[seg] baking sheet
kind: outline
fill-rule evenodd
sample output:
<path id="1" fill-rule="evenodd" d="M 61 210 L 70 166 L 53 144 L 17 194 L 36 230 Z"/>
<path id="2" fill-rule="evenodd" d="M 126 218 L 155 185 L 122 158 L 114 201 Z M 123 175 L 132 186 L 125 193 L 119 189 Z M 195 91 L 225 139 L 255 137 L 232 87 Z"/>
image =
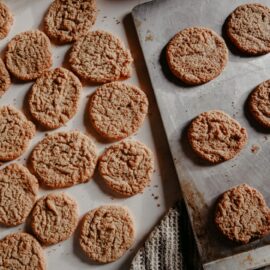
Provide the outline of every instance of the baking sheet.
<path id="1" fill-rule="evenodd" d="M 164 55 L 167 42 L 179 31 L 185 27 L 198 26 L 209 27 L 227 39 L 224 33 L 224 23 L 227 17 L 238 5 L 251 2 L 244 0 L 228 0 L 224 1 L 208 0 L 157 0 L 135 8 L 132 13 L 155 93 L 162 117 L 182 189 L 187 203 L 202 260 L 205 265 L 205 269 L 252 269 L 263 265 L 270 264 L 270 236 L 253 242 L 247 245 L 235 245 L 224 239 L 217 231 L 213 223 L 213 209 L 217 198 L 220 194 L 233 186 L 242 183 L 247 183 L 261 191 L 270 206 L 270 171 L 269 164 L 270 142 L 269 132 L 261 129 L 251 120 L 246 109 L 246 101 L 249 94 L 259 83 L 270 78 L 270 54 L 257 57 L 246 57 L 242 55 L 229 43 L 229 60 L 225 69 L 219 77 L 212 81 L 203 85 L 194 87 L 186 86 L 173 77 L 167 67 Z M 215 109 L 219 109 L 228 113 L 240 122 L 247 130 L 249 137 L 247 145 L 235 159 L 212 166 L 204 163 L 194 155 L 186 139 L 186 129 L 191 120 L 202 112 Z M 257 1 L 258 2 L 267 5 L 269 1 Z M 225 261 L 221 259 L 227 257 Z M 236 254 L 237 256 L 229 257 Z"/>
<path id="2" fill-rule="evenodd" d="M 155 170 L 151 184 L 144 193 L 127 199 L 116 199 L 105 191 L 97 174 L 90 182 L 65 189 L 55 190 L 65 192 L 77 200 L 79 207 L 80 217 L 89 210 L 104 204 L 120 204 L 128 207 L 134 216 L 136 228 L 136 240 L 130 251 L 116 262 L 104 265 L 96 265 L 91 263 L 83 254 L 78 246 L 77 240 L 77 233 L 67 241 L 45 248 L 45 253 L 47 264 L 47 269 L 63 269 L 68 270 L 81 269 L 98 269 L 102 270 L 117 269 L 128 269 L 132 258 L 145 238 L 168 209 L 179 196 L 179 186 L 167 143 L 158 112 L 151 90 L 142 57 L 138 49 L 139 45 L 137 42 L 135 29 L 130 27 L 131 18 L 126 16 L 134 6 L 145 1 L 139 0 L 122 1 L 118 0 L 96 0 L 99 11 L 97 21 L 93 29 L 103 29 L 118 35 L 131 50 L 136 63 L 133 67 L 133 75 L 127 82 L 140 86 L 148 95 L 150 102 L 150 108 L 149 115 L 140 130 L 132 138 L 140 140 L 153 150 L 155 157 Z M 8 37 L 0 41 L 0 51 L 3 52 L 9 40 L 17 33 L 31 29 L 42 28 L 42 18 L 52 0 L 6 0 L 5 2 L 10 8 L 15 18 L 14 24 Z M 104 148 L 109 146 L 98 139 L 85 118 L 86 105 L 89 95 L 97 88 L 85 85 L 80 102 L 80 109 L 74 118 L 65 126 L 52 132 L 67 130 L 78 129 L 86 133 L 94 139 L 98 147 L 98 152 L 102 153 Z M 13 80 L 13 84 L 0 100 L 0 106 L 10 104 L 25 111 L 25 97 L 33 82 L 24 83 Z M 70 45 L 59 46 L 53 45 L 53 67 L 62 65 Z M 25 164 L 33 147 L 45 136 L 45 132 L 38 131 L 26 153 L 15 161 Z M 11 228 L 0 227 L 0 239 L 10 233 L 29 229 L 24 225 Z M 39 196 L 51 192 L 40 189 Z"/>

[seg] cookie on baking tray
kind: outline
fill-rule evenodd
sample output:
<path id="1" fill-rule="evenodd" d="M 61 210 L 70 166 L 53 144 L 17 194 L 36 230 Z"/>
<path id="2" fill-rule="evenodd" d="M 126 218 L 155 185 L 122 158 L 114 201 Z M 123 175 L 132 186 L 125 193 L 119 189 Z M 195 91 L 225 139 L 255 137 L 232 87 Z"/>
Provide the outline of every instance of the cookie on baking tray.
<path id="1" fill-rule="evenodd" d="M 95 209 L 87 213 L 84 217 L 82 222 L 82 226 L 80 234 L 80 246 L 87 256 L 93 261 L 103 263 L 113 262 L 122 256 L 131 246 L 134 241 L 135 232 L 133 219 L 127 209 L 120 206 L 112 205 L 106 205 Z"/>
<path id="2" fill-rule="evenodd" d="M 218 201 L 215 216 L 215 222 L 220 232 L 229 239 L 233 241 L 245 244 L 257 238 L 263 237 L 265 235 L 270 233 L 270 210 L 267 205 L 263 196 L 257 189 L 253 188 L 246 184 L 241 184 L 223 193 Z"/>
<path id="3" fill-rule="evenodd" d="M 54 0 L 50 6 L 44 20 L 44 30 L 49 37 L 61 43 L 66 43 L 71 42 L 76 40 L 87 33 L 92 25 L 95 23 L 97 14 L 96 0 L 79 0 L 75 1 L 69 0 Z"/>
<path id="4" fill-rule="evenodd" d="M 108 187 L 113 191 L 121 195 L 127 196 L 131 196 L 143 191 L 144 189 L 150 182 L 154 167 L 153 155 L 150 149 L 143 144 L 137 141 L 124 141 L 117 144 L 115 144 L 109 147 L 100 158 L 99 163 L 99 172 Z"/>
<path id="5" fill-rule="evenodd" d="M 67 132 L 60 132 L 51 134 L 45 137 L 42 141 L 37 144 L 32 153 L 30 160 L 34 173 L 43 185 L 49 188 L 62 188 L 89 181 L 93 174 L 96 166 L 97 160 L 96 146 L 90 138 L 82 133 L 77 131 L 71 131 Z"/>
<path id="6" fill-rule="evenodd" d="M 184 29 L 175 35 L 168 44 L 166 50 L 166 54 L 167 62 L 172 73 L 183 82 L 189 85 L 196 85 L 205 83 L 217 77 L 222 71 L 226 65 L 228 60 L 228 51 L 225 43 L 223 39 L 211 29 L 200 27 L 192 27 Z"/>
<path id="7" fill-rule="evenodd" d="M 51 46 L 49 38 L 42 32 L 38 30 L 33 30 L 18 34 L 8 43 L 6 52 L 5 56 L 7 69 L 17 78 L 21 80 L 32 80 L 37 78 L 46 70 L 52 65 L 52 59 Z"/>
<path id="8" fill-rule="evenodd" d="M 217 110 L 214 110 L 202 113 L 192 121 L 188 129 L 188 139 L 191 146 L 197 155 L 203 159 L 211 163 L 217 163 L 231 159 L 238 154 L 247 142 L 247 132 L 245 128 L 241 127 L 239 123 L 227 114 L 221 111 Z"/>
<path id="9" fill-rule="evenodd" d="M 36 237 L 45 245 L 49 245 L 58 243 L 67 239 L 73 234 L 77 225 L 78 221 L 78 210 L 77 203 L 71 198 L 67 195 L 63 193 L 53 193 L 43 197 L 37 201 L 35 205 L 31 214 L 31 227 Z"/>
<path id="10" fill-rule="evenodd" d="M 227 34 L 233 44 L 241 51 L 247 54 L 252 55 L 259 55 L 264 54 L 270 52 L 270 9 L 266 6 L 256 3 L 246 4 L 238 6 L 230 15 L 228 18 L 226 27 L 227 29 Z"/>
<path id="11" fill-rule="evenodd" d="M 144 92 L 137 87 L 118 82 L 105 84 L 98 88 L 90 98 L 89 109 L 90 120 L 94 128 L 100 135 L 109 140 L 119 140 L 127 137 L 137 131 L 142 124 L 148 111 L 148 99 Z"/>
<path id="12" fill-rule="evenodd" d="M 78 109 L 80 96 L 82 87 L 80 81 L 73 73 L 66 69 L 61 67 L 43 73 L 36 81 L 33 85 L 28 99 L 29 109 L 34 119 L 45 128 L 50 129 L 54 129 L 64 125 L 67 122 L 75 115 Z"/>
<path id="13" fill-rule="evenodd" d="M 11 82 L 10 76 L 2 59 L 0 57 L 0 97 L 5 93 L 10 86 Z"/>
<path id="14" fill-rule="evenodd" d="M 14 20 L 10 10 L 9 9 L 1 0 L 0 5 L 0 40 L 6 37 L 8 34 L 12 25 Z"/>
<path id="15" fill-rule="evenodd" d="M 103 31 L 93 31 L 82 37 L 73 44 L 70 55 L 69 60 L 72 70 L 82 78 L 93 83 L 104 83 L 114 81 L 121 79 L 125 79 L 131 76 L 131 65 L 133 60 L 129 51 L 118 38 L 107 32 Z"/>

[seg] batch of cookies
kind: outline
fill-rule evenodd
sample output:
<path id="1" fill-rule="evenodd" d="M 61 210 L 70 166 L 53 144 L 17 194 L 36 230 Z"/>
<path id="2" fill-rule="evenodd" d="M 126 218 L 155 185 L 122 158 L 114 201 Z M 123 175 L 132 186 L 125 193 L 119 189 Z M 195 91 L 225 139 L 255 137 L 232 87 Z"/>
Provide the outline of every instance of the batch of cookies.
<path id="1" fill-rule="evenodd" d="M 172 73 L 184 83 L 190 85 L 198 85 L 208 82 L 220 75 L 228 61 L 228 49 L 223 38 L 210 29 L 202 27 L 191 27 L 183 30 L 174 36 L 167 46 L 166 54 L 168 66 Z M 223 193 L 217 201 L 215 216 L 215 223 L 219 231 L 228 239 L 243 244 L 270 234 L 270 211 L 262 194 L 256 189 L 246 184 L 241 184 Z M 196 155 L 209 164 L 217 164 L 233 158 L 240 152 L 247 143 L 248 137 L 247 130 L 225 112 L 218 110 L 212 110 L 201 114 L 191 121 L 187 131 L 188 142 Z M 241 54 L 252 56 L 259 56 L 270 52 L 270 8 L 256 3 L 238 6 L 228 17 L 225 23 L 226 35 L 228 39 Z M 270 129 L 270 80 L 266 80 L 256 87 L 249 96 L 248 103 L 250 114 L 262 127 Z"/>
<path id="2" fill-rule="evenodd" d="M 95 22 L 97 14 L 96 0 L 54 0 L 48 8 L 42 30 L 33 30 L 17 34 L 8 44 L 5 53 L 4 61 L 0 59 L 0 95 L 4 95 L 11 83 L 11 76 L 21 81 L 35 80 L 26 98 L 31 119 L 27 118 L 23 112 L 8 104 L 0 107 L 0 162 L 14 161 L 25 152 L 39 127 L 41 131 L 54 130 L 66 124 L 77 112 L 83 87 L 81 81 L 97 84 L 101 84 L 89 99 L 87 112 L 91 127 L 105 140 L 115 143 L 106 149 L 102 156 L 98 157 L 96 145 L 90 137 L 77 130 L 44 134 L 44 138 L 35 146 L 28 160 L 27 167 L 17 163 L 11 163 L 0 170 L 0 224 L 6 226 L 15 226 L 29 221 L 31 234 L 23 232 L 8 235 L 0 241 L 0 269 L 46 269 L 42 245 L 47 246 L 68 239 L 78 227 L 80 246 L 89 259 L 95 262 L 106 263 L 114 261 L 122 256 L 132 245 L 135 237 L 134 222 L 129 210 L 119 205 L 103 205 L 86 213 L 78 226 L 79 220 L 77 201 L 64 193 L 52 193 L 37 199 L 40 186 L 51 189 L 65 188 L 89 181 L 98 166 L 98 171 L 107 187 L 116 195 L 126 197 L 141 193 L 150 182 L 154 167 L 153 154 L 143 143 L 133 140 L 123 140 L 136 132 L 143 123 L 148 111 L 148 99 L 144 92 L 137 87 L 117 81 L 131 77 L 131 65 L 133 61 L 130 52 L 116 36 L 104 31 L 89 31 Z M 67 68 L 61 67 L 50 69 L 53 63 L 51 41 L 58 45 L 72 43 L 68 56 L 69 64 Z M 0 38 L 5 38 L 13 24 L 13 17 L 6 5 L 0 1 L 0 11 L 4 19 L 0 31 Z"/>

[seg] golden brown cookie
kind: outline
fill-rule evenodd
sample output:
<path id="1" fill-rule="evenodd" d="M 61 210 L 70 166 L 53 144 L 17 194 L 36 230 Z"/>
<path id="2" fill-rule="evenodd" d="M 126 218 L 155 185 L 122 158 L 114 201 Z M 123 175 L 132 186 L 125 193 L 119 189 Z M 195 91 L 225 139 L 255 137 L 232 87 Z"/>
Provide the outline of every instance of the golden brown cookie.
<path id="1" fill-rule="evenodd" d="M 201 27 L 193 27 L 184 29 L 175 35 L 168 44 L 166 50 L 166 54 L 167 62 L 172 73 L 183 82 L 190 85 L 196 85 L 205 83 L 217 77 L 222 71 L 226 65 L 228 60 L 228 51 L 225 42 L 220 36 L 210 29 Z"/>
<path id="2" fill-rule="evenodd" d="M 148 111 L 148 101 L 147 97 L 143 91 L 136 87 L 118 82 L 114 82 L 103 85 L 97 89 L 95 93 L 90 97 L 89 110 L 90 119 L 94 128 L 100 135 L 109 140 L 119 140 L 129 136 L 137 131 L 142 124 Z"/>
<path id="3" fill-rule="evenodd" d="M 263 237 L 265 235 L 270 233 L 270 210 L 266 204 L 264 197 L 259 191 L 246 184 L 242 184 L 223 193 L 218 202 L 215 215 L 215 222 L 220 232 L 230 240 L 246 244 L 255 239 Z"/>
<path id="4" fill-rule="evenodd" d="M 72 70 L 82 78 L 94 83 L 104 83 L 114 81 L 121 79 L 125 79 L 131 76 L 131 65 L 133 61 L 129 50 L 125 48 L 122 42 L 118 38 L 107 32 L 103 31 L 93 31 L 77 40 L 72 47 L 69 60 Z"/>
<path id="5" fill-rule="evenodd" d="M 96 20 L 97 13 L 96 2 L 95 0 L 55 0 L 50 6 L 44 20 L 44 30 L 49 37 L 61 43 L 65 43 L 74 41 L 78 39 L 87 33 Z"/>
<path id="6" fill-rule="evenodd" d="M 108 263 L 116 260 L 122 256 L 131 246 L 134 241 L 135 232 L 133 219 L 127 210 L 120 206 L 106 205 L 108 206 L 102 206 L 89 212 L 84 216 L 82 226 L 80 237 L 80 245 L 82 249 L 92 261 L 103 263 Z"/>
<path id="7" fill-rule="evenodd" d="M 75 115 L 78 109 L 82 86 L 78 78 L 70 71 L 64 68 L 57 68 L 43 73 L 33 85 L 28 99 L 29 109 L 34 119 L 45 128 L 50 129 L 54 129 L 64 125 L 66 123 Z"/>
<path id="8" fill-rule="evenodd" d="M 2 59 L 0 57 L 0 97 L 5 93 L 10 86 L 11 83 L 10 76 Z M 0 3 L 1 5 L 1 1 Z"/>
<path id="9" fill-rule="evenodd" d="M 150 182 L 154 167 L 153 155 L 151 151 L 143 144 L 137 141 L 124 141 L 117 144 L 110 146 L 101 157 L 99 161 L 99 170 L 100 174 L 107 185 L 111 190 L 119 194 L 126 196 L 131 196 L 143 191 L 144 189 Z"/>
<path id="10" fill-rule="evenodd" d="M 266 6 L 255 3 L 250 4 L 246 4 L 238 6 L 230 15 L 227 22 L 227 34 L 232 42 L 238 49 L 247 54 L 254 55 L 258 55 L 268 53 L 270 50 L 270 9 Z"/>
<path id="11" fill-rule="evenodd" d="M 34 30 L 21 33 L 15 36 L 8 44 L 6 54 L 6 65 L 8 69 L 13 75 L 19 79 L 24 80 L 32 80 L 37 78 L 46 70 L 52 65 L 52 61 L 51 46 L 49 38 L 42 32 L 38 30 Z"/>
<path id="12" fill-rule="evenodd" d="M 50 188 L 62 188 L 89 181 L 93 174 L 97 163 L 97 156 L 95 144 L 93 142 L 89 137 L 78 131 L 72 131 L 68 132 L 64 132 L 54 133 L 45 137 L 33 150 L 30 161 L 34 172 L 42 184 Z"/>
<path id="13" fill-rule="evenodd" d="M 24 153 L 29 144 L 30 140 L 34 137 L 36 131 L 35 127 L 33 123 L 27 120 L 27 119 L 23 113 L 12 106 L 4 106 L 0 108 L 0 161 L 9 161 L 15 159 Z"/>
<path id="14" fill-rule="evenodd" d="M 31 214 L 31 227 L 36 237 L 45 245 L 50 245 L 58 243 L 67 239 L 72 235 L 76 228 L 78 221 L 78 210 L 77 203 L 71 198 L 67 195 L 63 193 L 55 194 L 50 194 L 39 199 L 35 205 Z"/>
<path id="15" fill-rule="evenodd" d="M 212 163 L 217 163 L 231 159 L 238 154 L 247 142 L 247 134 L 246 129 L 241 127 L 239 123 L 227 114 L 221 111 L 215 110 L 202 113 L 197 117 L 193 120 L 188 129 L 188 139 L 191 146 L 198 156 Z"/>
<path id="16" fill-rule="evenodd" d="M 46 268 L 45 260 L 42 248 L 36 239 L 29 234 L 25 233 L 16 233 L 5 236 L 5 238 L 0 241 L 0 269 L 3 270 L 45 270 Z"/>
<path id="17" fill-rule="evenodd" d="M 12 15 L 8 7 L 1 1 L 0 4 L 0 39 L 1 39 L 5 38 L 8 34 L 12 25 L 14 20 Z"/>

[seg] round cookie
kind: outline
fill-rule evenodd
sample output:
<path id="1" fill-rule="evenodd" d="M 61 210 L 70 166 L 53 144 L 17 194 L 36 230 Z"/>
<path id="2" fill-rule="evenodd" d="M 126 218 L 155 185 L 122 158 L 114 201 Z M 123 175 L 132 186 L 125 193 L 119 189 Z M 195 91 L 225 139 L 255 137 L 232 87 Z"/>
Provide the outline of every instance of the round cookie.
<path id="1" fill-rule="evenodd" d="M 44 20 L 44 30 L 50 38 L 54 39 L 61 43 L 71 42 L 76 40 L 87 33 L 96 20 L 97 13 L 96 2 L 95 0 L 76 0 L 78 1 L 55 0 L 50 6 Z"/>
<path id="2" fill-rule="evenodd" d="M 82 78 L 94 83 L 105 83 L 127 78 L 131 76 L 131 65 L 133 61 L 129 50 L 125 48 L 121 41 L 116 37 L 109 33 L 104 31 L 93 31 L 76 41 L 72 47 L 69 59 L 69 62 L 74 72 L 78 74 Z"/>
<path id="3" fill-rule="evenodd" d="M 1 39 L 5 38 L 8 34 L 13 23 L 13 17 L 8 7 L 1 1 L 0 4 L 0 39 Z"/>
<path id="4" fill-rule="evenodd" d="M 252 115 L 257 122 L 266 128 L 270 128 L 270 80 L 268 80 L 263 82 L 255 88 L 252 92 L 249 98 L 248 103 L 249 109 Z"/>
<path id="5" fill-rule="evenodd" d="M 220 232 L 230 240 L 246 244 L 252 240 L 262 237 L 270 232 L 270 210 L 266 204 L 264 197 L 259 191 L 246 184 L 242 184 L 225 192 L 218 201 L 215 216 L 215 222 Z"/>
<path id="6" fill-rule="evenodd" d="M 166 54 L 167 62 L 172 73 L 183 82 L 189 85 L 195 85 L 202 84 L 214 79 L 220 74 L 226 65 L 228 60 L 228 51 L 225 43 L 223 39 L 213 31 L 211 29 L 199 27 L 193 27 L 189 28 L 186 28 L 175 35 L 168 44 L 166 50 Z"/>
<path id="7" fill-rule="evenodd" d="M 52 61 L 51 46 L 49 38 L 42 32 L 38 30 L 34 30 L 21 33 L 15 36 L 8 44 L 6 54 L 6 65 L 9 71 L 17 78 L 23 80 L 32 80 L 37 78 L 46 70 L 52 65 Z"/>
<path id="8" fill-rule="evenodd" d="M 76 131 L 71 131 L 69 132 L 60 132 L 49 135 L 42 140 L 34 149 L 31 156 L 31 162 L 34 173 L 44 186 L 51 188 L 62 188 L 89 181 L 94 172 L 97 161 L 97 156 L 95 144 L 93 142 L 88 136 Z"/>
<path id="9" fill-rule="evenodd" d="M 150 182 L 154 167 L 153 155 L 151 151 L 143 144 L 139 142 L 135 141 L 126 141 L 110 146 L 101 157 L 99 161 L 99 170 L 100 174 L 109 188 L 115 192 L 122 195 L 127 196 L 131 196 L 143 191 L 144 189 Z"/>
<path id="10" fill-rule="evenodd" d="M 77 203 L 71 198 L 63 193 L 58 194 L 50 194 L 39 199 L 35 205 L 32 212 L 31 217 L 31 227 L 35 235 L 43 244 L 48 245 L 54 244 L 58 243 L 67 239 L 72 235 L 76 228 L 78 221 L 78 210 Z"/>
<path id="11" fill-rule="evenodd" d="M 64 68 L 56 68 L 56 69 L 44 72 L 36 81 L 33 85 L 28 99 L 29 109 L 34 119 L 45 128 L 50 129 L 54 129 L 64 125 L 67 122 L 75 115 L 78 109 L 81 90 L 82 86 L 78 78 L 70 71 Z"/>
<path id="12" fill-rule="evenodd" d="M 11 83 L 10 76 L 2 59 L 0 57 L 0 97 L 5 93 L 10 86 Z M 1 5 L 1 1 L 0 3 Z"/>
<path id="13" fill-rule="evenodd" d="M 0 270 L 21 270 L 23 269 L 28 270 L 45 270 L 46 268 L 45 260 L 42 248 L 36 239 L 29 234 L 25 233 L 14 233 L 7 236 L 0 241 Z"/>
<path id="14" fill-rule="evenodd" d="M 134 223 L 132 218 L 128 211 L 124 208 L 119 206 L 111 206 L 102 206 L 87 213 L 83 219 L 80 237 L 80 245 L 82 249 L 92 261 L 103 263 L 108 263 L 116 260 L 122 256 L 131 246 L 134 240 L 135 231 L 134 228 Z"/>
<path id="15" fill-rule="evenodd" d="M 127 137 L 137 131 L 142 124 L 148 111 L 148 101 L 147 97 L 143 91 L 136 87 L 118 82 L 114 82 L 100 86 L 91 97 L 89 105 L 89 110 L 90 120 L 93 126 L 98 133 L 105 138 L 111 140 L 119 140 Z"/>
<path id="16" fill-rule="evenodd" d="M 32 209 L 36 200 L 36 196 L 38 191 L 38 182 L 36 178 L 22 165 L 18 164 L 11 164 L 6 167 L 0 171 L 0 224 L 8 226 L 15 226 L 24 222 Z"/>
<path id="17" fill-rule="evenodd" d="M 217 163 L 231 159 L 238 154 L 247 142 L 247 134 L 246 129 L 241 127 L 239 123 L 224 112 L 216 110 L 215 110 L 202 113 L 196 118 L 192 121 L 189 127 L 188 132 L 188 139 L 191 146 L 197 155 L 211 163 Z"/>
<path id="18" fill-rule="evenodd" d="M 231 14 L 228 18 L 226 27 L 227 29 L 227 34 L 233 44 L 241 51 L 247 54 L 252 55 L 259 55 L 264 54 L 270 52 L 270 9 L 266 6 L 259 4 L 256 3 L 252 4 L 246 4 L 238 6 Z"/>
<path id="19" fill-rule="evenodd" d="M 30 140 L 34 137 L 36 130 L 34 125 L 32 122 L 28 121 L 24 114 L 15 108 L 11 106 L 4 106 L 0 108 L 0 161 L 9 161 L 15 159 L 24 153 L 29 144 Z"/>

